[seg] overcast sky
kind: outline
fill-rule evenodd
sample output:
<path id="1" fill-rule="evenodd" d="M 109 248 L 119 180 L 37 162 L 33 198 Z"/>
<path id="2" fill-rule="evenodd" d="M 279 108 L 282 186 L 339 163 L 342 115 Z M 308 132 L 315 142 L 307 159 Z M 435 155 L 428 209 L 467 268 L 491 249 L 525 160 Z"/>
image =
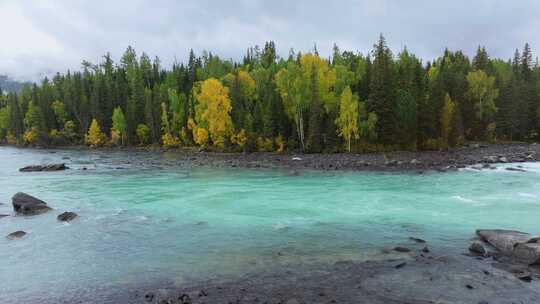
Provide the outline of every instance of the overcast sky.
<path id="1" fill-rule="evenodd" d="M 286 55 L 291 47 L 297 50 L 311 50 L 316 43 L 321 54 L 328 55 L 334 42 L 344 49 L 363 52 L 370 51 L 380 32 L 385 35 L 391 48 L 396 53 L 405 46 L 426 61 L 441 54 L 445 47 L 462 50 L 471 55 L 479 44 L 486 46 L 491 56 L 508 58 L 527 41 L 535 48 L 540 47 L 540 0 L 453 0 L 449 1 L 417 0 L 268 0 L 188 0 L 0 0 L 0 74 L 7 74 L 18 79 L 34 80 L 42 76 L 69 69 L 79 69 L 82 58 L 96 63 L 104 53 L 110 52 L 117 60 L 128 45 L 132 45 L 139 54 L 143 51 L 152 56 L 158 55 L 167 67 L 175 60 L 185 61 L 190 47 L 196 51 L 209 50 L 225 58 L 240 59 L 248 46 L 263 45 L 266 40 L 275 40 L 280 54 Z"/>

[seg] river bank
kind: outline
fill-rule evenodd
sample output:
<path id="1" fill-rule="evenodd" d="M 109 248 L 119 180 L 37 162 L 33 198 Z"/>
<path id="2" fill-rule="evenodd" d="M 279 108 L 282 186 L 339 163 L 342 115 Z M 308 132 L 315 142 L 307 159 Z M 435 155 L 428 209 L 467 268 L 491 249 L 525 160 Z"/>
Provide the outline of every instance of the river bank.
<path id="1" fill-rule="evenodd" d="M 383 171 L 429 171 L 433 170 L 442 171 L 453 170 L 477 164 L 512 163 L 540 161 L 540 145 L 532 144 L 494 144 L 492 145 L 473 145 L 465 147 L 454 148 L 446 151 L 432 151 L 410 152 L 403 151 L 382 153 L 349 154 L 345 153 L 327 154 L 289 154 L 261 153 L 241 154 L 211 153 L 203 152 L 186 154 L 182 161 L 188 164 L 198 166 L 206 166 L 256 168 L 284 168 L 296 170 L 308 169 L 323 170 Z"/>
<path id="2" fill-rule="evenodd" d="M 173 282 L 154 282 L 144 286 L 120 287 L 108 297 L 100 299 L 108 303 L 207 304 L 229 303 L 306 304 L 316 303 L 415 304 L 443 303 L 500 304 L 513 303 L 534 304 L 540 302 L 540 269 L 533 267 L 527 267 L 499 262 L 495 259 L 474 257 L 468 254 L 458 255 L 446 255 L 442 252 L 432 253 L 428 250 L 415 248 L 411 252 L 393 253 L 383 250 L 378 258 L 372 261 L 358 262 L 346 260 L 315 267 L 283 267 L 230 280 L 212 280 L 204 282 L 187 282 L 179 286 Z M 532 280 L 519 279 L 516 275 L 517 271 L 528 271 Z M 94 303 L 90 294 L 76 299 L 90 303 Z"/>
<path id="3" fill-rule="evenodd" d="M 112 152 L 127 152 L 134 156 L 135 161 L 128 160 L 120 161 L 119 166 L 161 167 L 166 166 L 202 167 L 206 166 L 224 168 L 230 167 L 249 168 L 279 168 L 292 170 L 293 175 L 304 169 L 321 170 L 382 171 L 448 171 L 480 164 L 485 164 L 474 168 L 489 168 L 488 164 L 499 163 L 515 163 L 540 161 L 540 144 L 514 143 L 508 144 L 473 144 L 442 151 L 425 151 L 413 152 L 403 151 L 354 154 L 344 153 L 322 154 L 298 154 L 261 152 L 255 153 L 228 153 L 208 152 L 185 148 L 181 149 L 167 149 L 147 147 L 111 148 L 89 149 L 85 147 L 69 147 L 61 149 L 45 149 L 53 151 L 61 150 L 66 151 L 73 150 L 92 151 L 98 154 L 105 155 Z"/>

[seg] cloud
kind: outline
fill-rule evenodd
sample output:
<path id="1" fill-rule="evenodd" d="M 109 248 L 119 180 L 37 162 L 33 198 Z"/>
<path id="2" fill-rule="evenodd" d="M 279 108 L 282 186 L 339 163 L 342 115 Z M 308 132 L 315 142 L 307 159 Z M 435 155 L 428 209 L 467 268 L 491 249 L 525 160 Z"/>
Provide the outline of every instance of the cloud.
<path id="1" fill-rule="evenodd" d="M 49 0 L 2 0 L 0 4 L 0 33 L 3 41 L 0 50 L 0 74 L 6 73 L 17 78 L 34 79 L 60 71 L 79 68 L 83 58 L 96 63 L 104 53 L 111 52 L 117 60 L 129 44 L 139 52 L 144 51 L 151 56 L 158 55 L 166 66 L 176 60 L 185 61 L 190 48 L 198 52 L 209 50 L 225 58 L 240 59 L 248 46 L 263 45 L 266 40 L 275 40 L 281 55 L 287 55 L 290 48 L 298 50 L 311 50 L 316 43 L 322 55 L 328 55 L 336 42 L 341 48 L 365 53 L 369 51 L 381 32 L 386 36 L 390 46 L 396 53 L 406 45 L 410 50 L 426 60 L 430 60 L 441 54 L 444 48 L 461 49 L 472 55 L 478 45 L 485 45 L 492 56 L 510 58 L 515 48 L 521 48 L 526 41 L 540 48 L 540 37 L 536 34 L 540 25 L 540 2 L 533 0 L 514 1 L 492 0 L 467 1 L 463 0 L 445 1 L 413 0 L 408 1 L 386 0 L 377 1 L 361 0 L 328 1 L 324 0 L 232 0 L 228 1 L 122 0 L 113 1 Z"/>

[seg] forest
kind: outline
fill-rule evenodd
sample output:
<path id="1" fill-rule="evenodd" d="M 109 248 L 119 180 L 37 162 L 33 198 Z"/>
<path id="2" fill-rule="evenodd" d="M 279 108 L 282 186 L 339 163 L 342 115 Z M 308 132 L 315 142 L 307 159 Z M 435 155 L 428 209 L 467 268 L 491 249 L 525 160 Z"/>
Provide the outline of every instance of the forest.
<path id="1" fill-rule="evenodd" d="M 257 151 L 296 151 L 315 153 L 445 149 L 468 142 L 537 141 L 540 135 L 540 67 L 527 43 L 508 60 L 491 58 L 484 47 L 479 47 L 472 60 L 461 51 L 445 50 L 441 57 L 424 62 L 405 48 L 394 55 L 382 34 L 370 53 L 364 54 L 340 50 L 336 45 L 330 58 L 321 57 L 316 48 L 306 53 L 291 51 L 285 59 L 277 55 L 275 42 L 268 42 L 262 47 L 249 48 L 242 61 L 226 60 L 207 51 L 198 56 L 191 50 L 187 63 L 173 63 L 171 69 L 164 69 L 157 57 L 152 59 L 144 53 L 139 55 L 129 46 L 117 64 L 107 53 L 98 64 L 83 61 L 81 70 L 57 74 L 36 84 L 25 86 L 20 93 L 0 94 L 0 142 L 13 145 L 36 146 L 56 146 L 87 145 L 91 147 L 112 146 L 130 146 L 197 147 L 214 151 L 252 152 Z"/>

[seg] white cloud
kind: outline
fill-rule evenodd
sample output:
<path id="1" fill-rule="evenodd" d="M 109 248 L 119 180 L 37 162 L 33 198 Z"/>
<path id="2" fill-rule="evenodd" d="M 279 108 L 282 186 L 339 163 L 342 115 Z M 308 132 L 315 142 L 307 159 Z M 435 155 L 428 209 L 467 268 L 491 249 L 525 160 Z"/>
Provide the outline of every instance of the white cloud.
<path id="1" fill-rule="evenodd" d="M 3 44 L 0 50 L 0 72 L 28 79 L 35 79 L 43 74 L 80 68 L 80 62 L 85 59 L 95 62 L 109 50 L 117 60 L 128 45 L 134 46 L 137 51 L 160 56 L 164 64 L 170 64 L 174 59 L 185 60 L 191 47 L 200 53 L 204 48 L 225 58 L 241 59 L 247 47 L 274 39 L 281 55 L 287 55 L 290 48 L 301 50 L 311 49 L 315 42 L 323 55 L 328 55 L 335 41 L 343 49 L 368 52 L 381 32 L 386 36 L 389 44 L 396 53 L 404 46 L 427 61 L 441 54 L 445 47 L 462 50 L 471 55 L 479 44 L 486 46 L 491 55 L 508 58 L 527 41 L 540 48 L 540 36 L 536 35 L 540 22 L 540 2 L 534 0 L 512 1 L 495 0 L 473 1 L 462 0 L 446 1 L 413 0 L 407 1 L 385 0 L 345 0 L 337 1 L 315 0 L 273 0 L 232 0 L 226 1 L 210 0 L 188 1 L 164 0 L 95 0 L 91 1 L 73 0 L 0 0 L 0 34 Z"/>

